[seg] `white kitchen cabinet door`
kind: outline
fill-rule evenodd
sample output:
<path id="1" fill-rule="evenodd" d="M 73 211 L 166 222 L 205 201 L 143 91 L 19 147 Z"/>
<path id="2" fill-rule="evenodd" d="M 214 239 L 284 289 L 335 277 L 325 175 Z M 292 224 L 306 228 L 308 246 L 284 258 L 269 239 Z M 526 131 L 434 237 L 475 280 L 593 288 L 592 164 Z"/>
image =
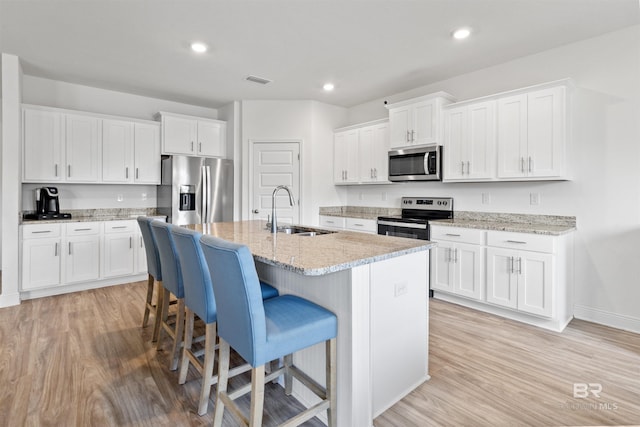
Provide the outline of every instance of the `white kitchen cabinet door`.
<path id="1" fill-rule="evenodd" d="M 136 255 L 135 256 L 136 260 L 135 265 L 135 274 L 147 274 L 148 272 L 147 260 L 146 255 L 146 251 L 142 235 L 138 234 L 134 240 L 136 251 Z"/>
<path id="2" fill-rule="evenodd" d="M 99 279 L 100 273 L 100 249 L 101 239 L 99 235 L 92 235 L 88 236 L 75 236 L 67 238 L 65 259 L 66 257 L 65 283 L 76 283 Z"/>
<path id="3" fill-rule="evenodd" d="M 99 129 L 99 119 L 91 116 L 65 114 L 65 120 L 66 138 L 65 142 L 66 162 L 65 178 L 67 182 L 82 182 L 92 183 L 100 181 L 101 161 L 101 149 Z"/>
<path id="4" fill-rule="evenodd" d="M 466 173 L 465 178 L 473 180 L 481 180 L 494 178 L 496 175 L 495 165 L 496 149 L 496 132 L 495 101 L 487 101 L 468 106 L 468 111 L 466 153 Z"/>
<path id="5" fill-rule="evenodd" d="M 22 281 L 21 290 L 29 290 L 60 285 L 61 281 L 61 240 L 58 238 L 37 238 L 33 239 L 24 239 L 22 247 Z"/>
<path id="6" fill-rule="evenodd" d="M 151 124 L 135 123 L 134 128 L 134 182 L 138 184 L 161 184 L 161 165 L 160 142 L 160 125 Z"/>
<path id="7" fill-rule="evenodd" d="M 134 241 L 135 235 L 132 233 L 114 233 L 104 235 L 103 246 L 103 277 L 107 278 L 134 274 Z"/>
<path id="8" fill-rule="evenodd" d="M 473 299 L 479 300 L 483 299 L 483 288 L 484 284 L 482 280 L 483 270 L 482 246 L 476 245 L 459 243 L 455 245 L 453 257 L 454 261 L 453 266 L 454 270 L 454 292 L 458 295 Z"/>
<path id="9" fill-rule="evenodd" d="M 339 132 L 334 134 L 334 184 L 344 184 L 345 179 L 345 175 L 347 163 L 346 159 L 347 157 L 346 132 Z"/>
<path id="10" fill-rule="evenodd" d="M 373 180 L 376 182 L 388 182 L 388 162 L 389 140 L 389 123 L 382 123 L 374 126 L 373 141 Z"/>
<path id="11" fill-rule="evenodd" d="M 528 105 L 527 103 L 528 120 L 527 133 L 528 147 L 526 160 L 528 176 L 533 177 L 559 177 L 565 175 L 565 119 L 566 115 L 564 106 L 565 96 L 565 87 L 557 87 L 549 89 L 532 92 L 527 95 Z"/>
<path id="12" fill-rule="evenodd" d="M 127 183 L 133 181 L 134 171 L 134 158 L 133 154 L 134 132 L 134 126 L 133 122 L 120 120 L 104 119 L 102 122 L 102 179 L 104 182 L 117 183 Z"/>
<path id="13" fill-rule="evenodd" d="M 452 261 L 452 252 L 455 244 L 444 241 L 439 241 L 437 246 L 431 250 L 431 279 L 430 286 L 432 290 L 439 290 L 454 293 L 454 270 L 451 265 Z"/>
<path id="14" fill-rule="evenodd" d="M 412 106 L 404 106 L 402 107 L 394 108 L 389 110 L 390 143 L 389 145 L 391 149 L 409 146 L 412 142 L 410 133 L 413 126 L 413 118 L 414 112 Z"/>
<path id="15" fill-rule="evenodd" d="M 439 117 L 437 101 L 433 99 L 414 104 L 413 109 L 413 118 L 412 139 L 411 143 L 414 145 L 434 144 L 438 142 L 438 121 Z"/>
<path id="16" fill-rule="evenodd" d="M 524 251 L 519 251 L 517 261 L 518 285 L 518 310 L 537 315 L 549 317 L 553 317 L 553 255 L 547 254 Z"/>
<path id="17" fill-rule="evenodd" d="M 363 183 L 368 182 L 375 182 L 374 173 L 374 168 L 375 158 L 374 154 L 375 146 L 375 127 L 369 126 L 370 127 L 365 127 L 359 130 L 359 144 L 358 148 L 359 168 L 359 175 L 358 180 Z"/>
<path id="18" fill-rule="evenodd" d="M 197 147 L 198 155 L 212 157 L 225 157 L 225 144 L 226 124 L 218 122 L 208 121 L 203 121 L 199 120 L 197 123 L 198 145 Z"/>
<path id="19" fill-rule="evenodd" d="M 194 155 L 197 153 L 196 149 L 198 126 L 197 120 L 193 119 L 168 115 L 162 115 L 162 134 L 163 154 L 173 154 Z"/>
<path id="20" fill-rule="evenodd" d="M 516 309 L 518 304 L 518 286 L 517 277 L 514 273 L 514 260 L 515 252 L 511 250 L 489 247 L 486 249 L 487 259 L 487 269 L 486 300 L 490 303 L 510 308 Z"/>
<path id="21" fill-rule="evenodd" d="M 502 98 L 498 100 L 498 168 L 497 172 L 498 178 L 521 178 L 526 176 L 526 168 L 525 159 L 527 156 L 527 94 Z"/>
<path id="22" fill-rule="evenodd" d="M 359 174 L 358 129 L 351 130 L 337 133 L 334 136 L 334 184 L 346 184 L 357 183 L 359 179 Z"/>
<path id="23" fill-rule="evenodd" d="M 468 131 L 468 107 L 459 107 L 445 110 L 444 115 L 444 154 L 445 159 L 444 180 L 460 180 L 465 179 L 465 168 L 467 159 Z"/>
<path id="24" fill-rule="evenodd" d="M 60 182 L 64 176 L 64 143 L 64 127 L 63 114 L 56 112 L 24 108 L 23 113 L 23 178 L 25 182 Z"/>

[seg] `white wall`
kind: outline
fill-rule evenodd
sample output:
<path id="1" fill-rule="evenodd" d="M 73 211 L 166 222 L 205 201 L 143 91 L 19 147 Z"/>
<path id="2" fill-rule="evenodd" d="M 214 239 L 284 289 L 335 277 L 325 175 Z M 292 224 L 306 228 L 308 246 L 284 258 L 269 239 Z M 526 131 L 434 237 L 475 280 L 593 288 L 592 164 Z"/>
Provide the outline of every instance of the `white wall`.
<path id="1" fill-rule="evenodd" d="M 116 208 L 152 208 L 157 206 L 156 185 L 126 185 L 104 184 L 97 185 L 93 184 L 53 184 L 59 189 L 59 199 L 61 212 L 65 212 L 70 209 L 93 209 Z M 34 189 L 43 186 L 42 184 L 22 184 L 22 210 L 28 211 L 35 210 L 35 198 Z"/>
<path id="2" fill-rule="evenodd" d="M 226 148 L 227 158 L 234 160 L 234 169 L 233 173 L 234 185 L 234 210 L 233 217 L 235 221 L 241 217 L 240 203 L 241 199 L 241 172 L 240 168 L 241 164 L 240 133 L 240 126 L 241 122 L 240 111 L 240 101 L 234 101 L 218 110 L 218 119 L 227 121 L 227 135 Z"/>
<path id="3" fill-rule="evenodd" d="M 346 118 L 346 109 L 311 101 L 242 101 L 241 109 L 242 121 L 241 130 L 242 164 L 249 165 L 249 142 L 253 140 L 277 141 L 282 140 L 297 140 L 301 142 L 301 223 L 313 225 L 318 224 L 318 206 L 323 205 L 344 203 L 346 198 L 340 194 L 343 190 L 333 186 L 332 172 L 333 158 L 333 129 L 342 125 Z M 250 206 L 249 195 L 249 167 L 242 167 L 242 218 L 248 219 Z"/>
<path id="4" fill-rule="evenodd" d="M 640 25 L 453 78 L 387 98 L 391 102 L 441 90 L 449 92 L 459 100 L 463 100 L 568 77 L 584 90 L 577 91 L 578 100 L 574 120 L 574 154 L 571 159 L 574 169 L 574 180 L 569 182 L 445 184 L 441 183 L 410 183 L 382 186 L 349 187 L 348 203 L 352 205 L 399 206 L 400 196 L 453 196 L 457 210 L 573 215 L 577 216 L 578 230 L 575 234 L 576 250 L 576 316 L 591 320 L 640 331 L 640 214 Z M 349 109 L 349 123 L 356 123 L 388 116 L 381 99 Z M 532 192 L 540 193 L 540 206 L 530 206 L 528 195 Z M 481 193 L 490 193 L 491 204 L 482 204 Z"/>

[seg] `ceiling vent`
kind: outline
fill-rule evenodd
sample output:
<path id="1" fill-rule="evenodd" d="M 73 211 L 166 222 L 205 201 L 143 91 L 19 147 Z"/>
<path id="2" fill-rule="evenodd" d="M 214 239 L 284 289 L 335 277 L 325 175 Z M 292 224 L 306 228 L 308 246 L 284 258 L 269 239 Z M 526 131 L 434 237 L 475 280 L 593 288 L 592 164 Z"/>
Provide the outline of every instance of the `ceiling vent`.
<path id="1" fill-rule="evenodd" d="M 245 80 L 256 83 L 260 84 L 265 85 L 271 82 L 272 82 L 272 80 L 252 75 L 250 75 L 246 77 Z"/>

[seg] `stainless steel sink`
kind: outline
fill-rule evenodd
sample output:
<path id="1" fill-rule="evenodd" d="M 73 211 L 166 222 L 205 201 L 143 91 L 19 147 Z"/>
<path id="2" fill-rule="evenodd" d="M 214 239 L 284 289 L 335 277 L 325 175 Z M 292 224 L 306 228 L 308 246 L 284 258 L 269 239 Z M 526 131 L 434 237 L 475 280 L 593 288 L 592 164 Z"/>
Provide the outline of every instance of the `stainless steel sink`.
<path id="1" fill-rule="evenodd" d="M 295 226 L 282 226 L 278 228 L 278 232 L 281 233 L 294 235 L 305 236 L 313 237 L 313 236 L 336 233 L 332 231 L 307 227 Z"/>

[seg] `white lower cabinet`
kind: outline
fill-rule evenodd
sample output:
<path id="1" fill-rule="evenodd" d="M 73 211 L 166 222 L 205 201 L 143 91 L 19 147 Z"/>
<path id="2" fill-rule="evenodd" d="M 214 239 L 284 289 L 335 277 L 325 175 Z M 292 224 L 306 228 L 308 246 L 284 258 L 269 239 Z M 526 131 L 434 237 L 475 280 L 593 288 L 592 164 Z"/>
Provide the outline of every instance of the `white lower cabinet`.
<path id="1" fill-rule="evenodd" d="M 139 276 L 147 273 L 146 254 L 139 228 L 135 219 L 122 221 L 88 222 L 74 222 L 22 225 L 21 256 L 21 280 L 20 289 L 25 292 L 25 297 L 43 296 L 131 281 L 129 277 L 139 280 Z"/>
<path id="2" fill-rule="evenodd" d="M 377 220 L 351 217 L 344 217 L 320 215 L 320 226 L 323 227 L 335 230 L 345 230 L 363 232 L 373 234 L 377 234 Z"/>
<path id="3" fill-rule="evenodd" d="M 136 238 L 137 224 L 135 220 L 126 220 L 124 221 L 111 221 L 104 224 L 103 255 L 103 266 L 102 273 L 103 277 L 114 277 L 134 274 L 135 257 L 134 240 Z"/>
<path id="4" fill-rule="evenodd" d="M 66 241 L 65 283 L 76 283 L 99 279 L 100 275 L 100 245 L 101 241 L 100 230 L 100 223 L 74 223 L 72 224 L 66 224 Z"/>
<path id="5" fill-rule="evenodd" d="M 438 242 L 438 246 L 431 251 L 431 289 L 453 293 L 468 298 L 479 300 L 484 299 L 484 259 L 483 255 L 484 231 L 446 227 L 446 228 L 431 226 L 431 240 Z"/>
<path id="6" fill-rule="evenodd" d="M 61 268 L 62 263 L 61 258 L 62 241 L 61 238 L 61 228 L 59 224 L 39 224 L 31 226 L 24 226 L 22 232 L 22 277 L 21 290 L 28 290 L 56 286 L 60 285 L 62 279 Z"/>
<path id="7" fill-rule="evenodd" d="M 431 224 L 431 239 L 438 242 L 438 246 L 431 250 L 431 285 L 436 297 L 556 331 L 562 331 L 573 316 L 573 238 L 571 233 L 558 236 L 500 231 L 467 229 Z"/>

